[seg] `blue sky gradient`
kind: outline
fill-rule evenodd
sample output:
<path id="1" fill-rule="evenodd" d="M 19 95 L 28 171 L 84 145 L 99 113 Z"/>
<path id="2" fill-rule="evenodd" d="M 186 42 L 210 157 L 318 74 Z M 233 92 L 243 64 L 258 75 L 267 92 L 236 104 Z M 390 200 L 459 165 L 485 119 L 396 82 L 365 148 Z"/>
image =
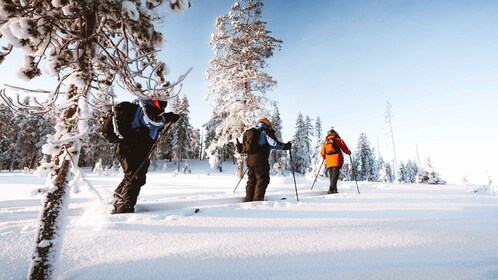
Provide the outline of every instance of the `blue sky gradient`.
<path id="1" fill-rule="evenodd" d="M 443 178 L 458 184 L 465 175 L 474 183 L 485 183 L 489 174 L 497 182 L 498 126 L 496 110 L 498 102 L 498 1 L 435 1 L 413 0 L 353 1 L 310 1 L 266 0 L 262 16 L 273 36 L 283 40 L 283 48 L 268 60 L 269 66 L 266 70 L 279 83 L 267 96 L 278 102 L 284 128 L 282 141 L 290 140 L 293 134 L 298 112 L 313 118 L 320 116 L 324 130 L 334 125 L 351 150 L 356 150 L 356 143 L 361 131 L 366 133 L 374 149 L 387 160 L 392 160 L 392 146 L 384 128 L 384 116 L 387 100 L 392 104 L 394 133 L 399 161 L 416 160 L 416 145 L 422 162 L 429 156 Z M 171 68 L 170 80 L 174 80 L 192 65 L 193 69 L 183 84 L 183 91 L 189 98 L 192 125 L 200 128 L 211 115 L 211 102 L 203 100 L 209 83 L 203 77 L 213 53 L 208 45 L 216 17 L 228 13 L 235 0 L 192 0 L 192 8 L 181 14 L 171 13 L 160 28 L 167 40 L 160 56 Z M 21 63 L 9 58 L 0 68 L 0 75 L 14 85 L 12 69 Z M 49 89 L 45 80 L 38 78 L 31 84 Z M 123 99 L 131 99 L 132 95 L 122 94 Z"/>
<path id="2" fill-rule="evenodd" d="M 421 163 L 429 156 L 439 173 L 449 181 L 458 183 L 465 175 L 475 183 L 485 183 L 489 174 L 498 181 L 498 172 L 495 160 L 498 155 L 496 144 L 498 140 L 496 109 L 498 99 L 498 1 L 296 1 L 274 0 L 265 2 L 262 15 L 273 35 L 284 41 L 282 50 L 269 60 L 268 72 L 277 80 L 279 86 L 267 95 L 278 102 L 284 125 L 283 137 L 284 142 L 292 137 L 298 112 L 313 118 L 320 116 L 324 130 L 333 125 L 354 151 L 360 132 L 366 132 L 373 147 L 387 160 L 393 160 L 392 148 L 384 123 L 386 100 L 392 104 L 394 133 L 399 161 L 416 160 L 418 150 Z M 194 70 L 183 86 L 191 104 L 192 122 L 196 125 L 202 125 L 210 114 L 210 105 L 203 100 L 208 84 L 201 79 L 213 54 L 208 44 L 216 16 L 227 13 L 234 1 L 194 1 L 191 9 L 182 14 L 169 17 L 164 30 L 169 41 L 166 45 L 164 55 L 172 70 L 172 77 L 179 74 L 188 66 L 194 66 Z"/>

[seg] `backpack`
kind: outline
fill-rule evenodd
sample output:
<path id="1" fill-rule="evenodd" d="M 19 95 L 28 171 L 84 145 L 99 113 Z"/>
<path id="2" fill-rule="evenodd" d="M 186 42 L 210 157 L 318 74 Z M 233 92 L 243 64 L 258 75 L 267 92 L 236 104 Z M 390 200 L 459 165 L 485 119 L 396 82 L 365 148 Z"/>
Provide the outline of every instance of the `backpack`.
<path id="1" fill-rule="evenodd" d="M 242 150 L 243 153 L 253 154 L 259 152 L 260 148 L 258 144 L 260 136 L 260 131 L 253 127 L 247 130 L 243 133 Z"/>
<path id="2" fill-rule="evenodd" d="M 101 127 L 100 134 L 107 140 L 111 143 L 117 143 L 124 139 L 128 137 L 133 133 L 132 128 L 132 122 L 136 111 L 139 105 L 125 101 L 120 103 L 115 106 L 113 111 L 109 111 L 106 115 L 101 118 L 100 123 Z"/>
<path id="3" fill-rule="evenodd" d="M 341 151 L 339 147 L 334 138 L 328 138 L 327 140 L 327 144 L 325 147 L 325 154 L 329 155 L 333 154 L 337 154 Z M 332 145 L 329 145 L 330 144 Z"/>

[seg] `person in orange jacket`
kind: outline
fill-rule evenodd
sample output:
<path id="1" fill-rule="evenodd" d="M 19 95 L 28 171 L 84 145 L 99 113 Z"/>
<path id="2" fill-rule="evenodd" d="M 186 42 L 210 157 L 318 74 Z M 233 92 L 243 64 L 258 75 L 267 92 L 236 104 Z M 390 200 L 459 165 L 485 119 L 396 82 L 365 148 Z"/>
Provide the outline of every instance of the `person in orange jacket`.
<path id="1" fill-rule="evenodd" d="M 330 184 L 328 194 L 338 193 L 337 187 L 337 183 L 340 172 L 342 166 L 344 161 L 343 152 L 350 156 L 351 152 L 345 143 L 340 137 L 336 131 L 333 128 L 328 131 L 325 143 L 324 143 L 320 154 L 325 161 L 325 165 L 328 170 L 330 180 Z"/>

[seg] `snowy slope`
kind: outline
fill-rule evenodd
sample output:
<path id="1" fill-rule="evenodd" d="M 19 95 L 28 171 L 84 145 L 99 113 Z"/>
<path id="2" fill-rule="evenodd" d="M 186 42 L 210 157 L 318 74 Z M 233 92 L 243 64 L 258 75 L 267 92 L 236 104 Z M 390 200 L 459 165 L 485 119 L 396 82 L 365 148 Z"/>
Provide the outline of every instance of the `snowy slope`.
<path id="1" fill-rule="evenodd" d="M 355 182 L 340 182 L 338 195 L 326 195 L 327 179 L 321 179 L 310 192 L 311 182 L 300 176 L 296 176 L 300 202 L 296 202 L 293 177 L 272 177 L 265 202 L 239 203 L 244 195 L 245 179 L 233 194 L 238 179 L 231 164 L 225 164 L 223 173 L 208 169 L 206 161 L 191 163 L 192 174 L 173 173 L 175 166 L 171 163 L 166 171 L 150 171 L 147 184 L 142 190 L 135 214 L 109 215 L 111 207 L 101 202 L 95 194 L 82 185 L 79 193 L 72 193 L 68 219 L 57 274 L 60 279 L 498 279 L 498 198 L 485 192 L 474 192 L 474 188 L 452 185 L 443 186 L 406 184 L 360 183 L 361 194 L 357 194 Z M 44 185 L 44 179 L 19 173 L 7 173 L 3 171 L 0 178 L 0 279 L 25 279 L 36 235 L 36 223 L 41 204 L 41 196 L 31 194 Z M 110 200 L 114 189 L 121 179 L 119 175 L 107 177 L 94 175 L 87 169 L 85 176 L 105 201 Z"/>

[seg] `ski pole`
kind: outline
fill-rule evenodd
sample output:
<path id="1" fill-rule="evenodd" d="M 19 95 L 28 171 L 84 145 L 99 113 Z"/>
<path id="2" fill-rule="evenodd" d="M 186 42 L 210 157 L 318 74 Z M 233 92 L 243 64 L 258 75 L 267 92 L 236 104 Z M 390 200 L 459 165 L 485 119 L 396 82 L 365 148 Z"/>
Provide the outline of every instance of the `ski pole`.
<path id="1" fill-rule="evenodd" d="M 238 187 L 238 186 L 242 180 L 248 170 L 248 168 L 246 168 L 246 169 L 241 177 L 234 190 L 233 189 L 233 194 L 235 192 Z"/>
<path id="2" fill-rule="evenodd" d="M 292 153 L 290 149 L 289 148 L 289 152 L 291 167 L 291 169 L 293 177 L 295 189 L 297 202 L 299 202 L 299 199 L 297 190 L 297 186 L 295 176 L 294 170 L 292 157 Z"/>
<path id="3" fill-rule="evenodd" d="M 358 194 L 360 194 L 360 191 L 358 186 L 358 182 L 357 182 L 355 173 L 354 166 L 351 155 L 349 155 L 350 160 L 353 173 L 353 176 L 356 183 Z"/>
<path id="4" fill-rule="evenodd" d="M 312 190 L 319 174 L 322 167 L 324 163 L 325 159 L 325 157 L 322 162 L 323 163 L 321 163 L 316 175 L 310 190 Z"/>

